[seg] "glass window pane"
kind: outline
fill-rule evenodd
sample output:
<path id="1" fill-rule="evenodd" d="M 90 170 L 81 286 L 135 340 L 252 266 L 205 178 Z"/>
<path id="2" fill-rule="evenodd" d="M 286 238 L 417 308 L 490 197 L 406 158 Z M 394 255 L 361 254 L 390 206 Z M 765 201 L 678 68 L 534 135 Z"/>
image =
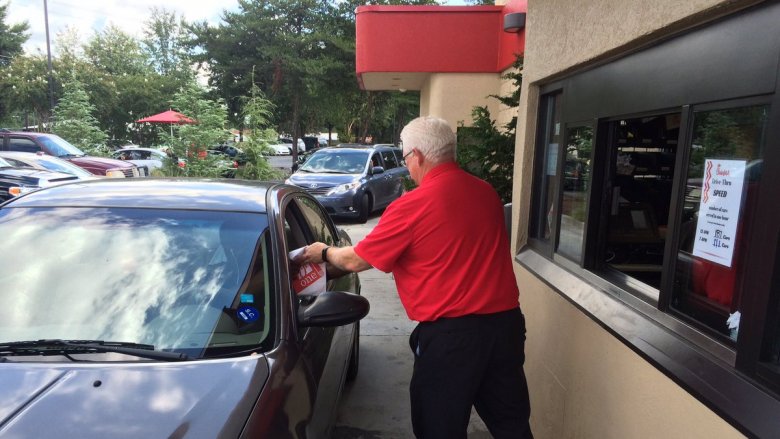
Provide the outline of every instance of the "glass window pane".
<path id="1" fill-rule="evenodd" d="M 761 152 L 765 140 L 768 106 L 763 105 L 734 109 L 698 112 L 694 115 L 693 138 L 688 169 L 677 259 L 672 306 L 678 310 L 735 341 L 738 332 L 740 301 L 739 273 L 742 263 L 748 223 L 754 213 L 762 167 Z"/>
<path id="2" fill-rule="evenodd" d="M 537 186 L 534 211 L 532 218 L 532 236 L 542 241 L 549 242 L 553 232 L 554 225 L 553 220 L 556 215 L 557 168 L 559 152 L 561 148 L 562 139 L 560 93 L 543 97 L 540 114 L 544 117 L 540 122 L 540 146 L 537 150 L 535 188 Z"/>
<path id="3" fill-rule="evenodd" d="M 593 131 L 591 127 L 574 127 L 567 130 L 566 154 L 563 173 L 564 174 L 559 239 L 557 252 L 578 262 L 581 258 L 588 199 L 588 194 L 591 171 L 591 159 Z"/>
<path id="4" fill-rule="evenodd" d="M 614 269 L 655 288 L 660 289 L 662 271 L 664 266 L 663 255 L 670 207 L 672 199 L 672 183 L 681 117 L 680 113 L 668 113 L 609 122 L 609 129 L 613 134 L 607 146 L 610 160 L 607 221 L 605 232 L 604 262 Z"/>

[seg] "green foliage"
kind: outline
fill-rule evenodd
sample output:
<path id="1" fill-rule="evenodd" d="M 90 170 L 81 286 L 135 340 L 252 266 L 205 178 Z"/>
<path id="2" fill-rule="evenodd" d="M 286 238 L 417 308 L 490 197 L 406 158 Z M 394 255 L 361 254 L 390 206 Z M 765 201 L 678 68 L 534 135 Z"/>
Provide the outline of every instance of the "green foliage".
<path id="1" fill-rule="evenodd" d="M 269 128 L 273 114 L 273 104 L 267 99 L 256 84 L 251 85 L 249 97 L 243 102 L 243 111 L 244 125 L 251 134 L 241 145 L 247 162 L 238 170 L 236 177 L 246 179 L 272 180 L 282 178 L 281 173 L 270 166 L 267 157 L 273 154 L 268 145 L 277 138 L 277 134 L 274 130 Z"/>
<path id="2" fill-rule="evenodd" d="M 24 126 L 25 122 L 30 125 L 39 124 L 48 120 L 50 113 L 50 105 L 48 88 L 47 59 L 42 55 L 34 56 L 18 56 L 13 59 L 10 65 L 3 69 L 0 75 L 0 93 L 3 97 L 2 102 L 8 112 L 16 116 L 15 121 L 11 126 L 16 127 Z M 59 92 L 58 70 L 55 66 L 54 77 L 56 96 Z"/>
<path id="3" fill-rule="evenodd" d="M 89 62 L 101 71 L 113 75 L 143 74 L 149 72 L 146 62 L 139 43 L 137 40 L 114 25 L 109 25 L 101 32 L 96 33 L 84 47 L 84 53 Z"/>
<path id="4" fill-rule="evenodd" d="M 150 19 L 145 23 L 144 36 L 141 42 L 143 51 L 147 57 L 147 63 L 159 74 L 165 76 L 173 76 L 188 79 L 193 75 L 190 68 L 191 58 L 188 47 L 190 35 L 187 29 L 187 23 L 181 18 L 177 17 L 176 13 L 165 9 L 153 7 L 150 12 Z"/>
<path id="5" fill-rule="evenodd" d="M 0 67 L 9 65 L 13 58 L 22 53 L 22 47 L 29 37 L 27 33 L 29 29 L 29 24 L 25 22 L 10 25 L 6 23 L 8 3 L 0 4 Z"/>
<path id="6" fill-rule="evenodd" d="M 180 168 L 174 160 L 168 160 L 164 167 L 163 174 L 175 176 L 206 177 L 222 177 L 225 170 L 225 160 L 217 156 L 206 154 L 213 146 L 224 143 L 227 139 L 228 135 L 226 128 L 227 117 L 226 108 L 222 100 L 214 100 L 208 99 L 206 91 L 193 81 L 180 90 L 173 98 L 173 107 L 178 111 L 195 120 L 196 124 L 178 125 L 173 126 L 173 136 L 169 131 L 170 127 L 166 125 L 158 128 L 160 137 L 166 140 L 173 156 L 186 159 L 186 167 Z"/>
<path id="7" fill-rule="evenodd" d="M 107 137 L 105 133 L 98 128 L 98 123 L 92 114 L 96 111 L 94 105 L 90 104 L 89 99 L 80 82 L 74 81 L 65 84 L 63 96 L 54 110 L 54 122 L 51 131 L 81 149 L 89 155 L 108 155 L 109 152 L 105 144 Z"/>
<path id="8" fill-rule="evenodd" d="M 473 125 L 469 127 L 462 126 L 458 127 L 458 162 L 464 169 L 491 184 L 498 193 L 504 203 L 511 202 L 514 155 L 516 116 L 501 129 L 495 126 L 487 107 L 474 107 L 472 113 Z M 492 96 L 500 100 L 502 104 L 515 109 L 519 104 L 520 87 L 522 83 L 522 57 L 518 57 L 511 72 L 503 77 L 506 79 L 512 79 L 515 87 L 514 93 L 506 97 Z"/>

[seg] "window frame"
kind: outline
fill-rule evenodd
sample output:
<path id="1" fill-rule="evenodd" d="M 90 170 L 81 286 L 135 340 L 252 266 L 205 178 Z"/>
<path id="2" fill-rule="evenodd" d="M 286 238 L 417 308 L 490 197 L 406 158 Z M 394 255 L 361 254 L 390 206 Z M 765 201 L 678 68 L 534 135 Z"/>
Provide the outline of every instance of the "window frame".
<path id="1" fill-rule="evenodd" d="M 777 340 L 780 308 L 780 207 L 768 176 L 780 176 L 780 70 L 777 62 L 780 57 L 780 30 L 765 24 L 780 17 L 780 2 L 763 3 L 647 43 L 625 54 L 576 71 L 554 83 L 539 85 L 539 101 L 535 129 L 534 167 L 526 246 L 521 248 L 515 260 L 629 347 L 746 435 L 771 436 L 780 430 L 780 367 L 763 362 L 771 342 Z M 669 229 L 663 251 L 666 266 L 676 258 L 684 193 L 695 112 L 727 109 L 767 103 L 770 107 L 761 157 L 764 161 L 755 211 L 751 216 L 744 240 L 749 250 L 740 273 L 742 290 L 751 292 L 741 301 L 742 317 L 737 345 L 730 346 L 670 310 L 674 269 L 665 266 L 655 297 L 640 286 L 594 269 L 600 263 L 596 249 L 602 236 L 597 230 L 602 222 L 605 183 L 607 163 L 594 157 L 582 263 L 578 263 L 556 253 L 557 243 L 538 240 L 540 179 L 546 154 L 544 98 L 552 92 L 562 93 L 563 114 L 560 121 L 565 129 L 591 117 L 595 121 L 594 150 L 598 154 L 610 135 L 604 124 L 614 119 L 638 117 L 645 113 L 681 113 L 669 216 Z M 761 29 L 758 45 L 747 44 L 744 29 Z M 703 83 L 694 78 L 709 77 L 718 72 L 718 81 Z M 562 190 L 559 182 L 556 195 L 560 199 Z M 560 223 L 560 208 L 553 223 Z M 753 51 L 739 50 L 748 45 Z M 564 178 L 559 169 L 556 178 Z M 556 224 L 555 239 L 560 233 Z"/>

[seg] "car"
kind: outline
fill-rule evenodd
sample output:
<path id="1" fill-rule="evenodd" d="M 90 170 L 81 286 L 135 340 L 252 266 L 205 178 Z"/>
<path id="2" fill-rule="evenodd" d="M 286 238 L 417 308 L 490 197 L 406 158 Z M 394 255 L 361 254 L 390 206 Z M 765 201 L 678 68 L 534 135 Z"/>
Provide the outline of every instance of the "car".
<path id="1" fill-rule="evenodd" d="M 39 151 L 38 153 L 16 152 L 0 152 L 0 158 L 4 159 L 15 167 L 24 167 L 70 174 L 75 176 L 81 180 L 87 180 L 101 177 L 95 175 L 84 169 L 69 162 Z"/>
<path id="2" fill-rule="evenodd" d="M 97 438 L 101 437 L 326 438 L 333 427 L 340 395 L 346 380 L 355 377 L 359 364 L 359 320 L 368 313 L 369 303 L 360 293 L 358 274 L 326 279 L 325 291 L 297 294 L 292 275 L 301 271 L 288 259 L 288 252 L 319 240 L 340 247 L 351 244 L 346 232 L 338 230 L 316 200 L 304 191 L 280 183 L 164 178 L 158 179 L 102 179 L 48 188 L 18 197 L 0 207 L 0 253 L 13 256 L 0 265 L 0 386 L 4 413 L 12 413 L 13 421 L 2 424 L 3 437 Z"/>
<path id="3" fill-rule="evenodd" d="M 21 131 L 13 131 L 5 129 L 0 129 L 0 151 L 7 151 L 30 152 L 34 153 L 41 152 L 66 160 L 85 169 L 93 174 L 115 178 L 128 178 L 140 176 L 138 168 L 133 164 L 111 158 L 88 156 L 78 148 L 55 134 Z"/>
<path id="4" fill-rule="evenodd" d="M 226 153 L 218 150 L 207 150 L 207 156 L 214 158 L 214 165 L 218 168 L 220 176 L 226 178 L 234 178 L 239 165 L 238 161 L 234 159 Z"/>
<path id="5" fill-rule="evenodd" d="M 299 138 L 297 141 L 297 146 L 299 154 L 300 153 L 302 153 L 306 151 L 306 145 L 303 139 Z M 280 143 L 287 145 L 290 149 L 292 152 L 292 148 L 293 140 L 290 138 L 283 137 L 279 139 Z"/>
<path id="6" fill-rule="evenodd" d="M 275 155 L 290 155 L 291 153 L 291 144 L 275 144 L 267 146 L 273 151 Z"/>
<path id="7" fill-rule="evenodd" d="M 385 207 L 405 192 L 404 180 L 409 178 L 409 172 L 403 162 L 402 154 L 400 148 L 383 146 L 377 147 L 349 147 L 323 148 L 311 154 L 285 182 L 304 189 L 316 197 L 332 216 L 356 219 L 360 222 L 366 222 L 371 212 Z"/>
<path id="8" fill-rule="evenodd" d="M 127 161 L 135 165 L 140 168 L 147 170 L 146 175 L 150 175 L 153 170 L 162 168 L 165 161 L 168 157 L 166 153 L 160 150 L 152 148 L 132 147 L 125 147 L 112 152 L 111 156 L 115 159 Z"/>
<path id="9" fill-rule="evenodd" d="M 240 165 L 244 165 L 247 161 L 247 157 L 243 150 L 233 145 L 227 144 L 221 144 L 219 145 L 215 145 L 211 150 L 217 151 L 226 155 L 236 161 Z"/>
<path id="10" fill-rule="evenodd" d="M 20 195 L 45 187 L 74 181 L 78 181 L 78 178 L 70 174 L 36 169 L 28 167 L 16 167 L 4 159 L 0 158 L 0 201 L 5 201 Z"/>

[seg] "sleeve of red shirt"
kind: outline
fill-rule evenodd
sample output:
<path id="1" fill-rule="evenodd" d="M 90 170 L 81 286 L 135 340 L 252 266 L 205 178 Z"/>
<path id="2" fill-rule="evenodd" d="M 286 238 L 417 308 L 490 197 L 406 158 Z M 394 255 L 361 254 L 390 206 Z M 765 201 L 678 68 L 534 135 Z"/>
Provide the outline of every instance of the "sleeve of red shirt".
<path id="1" fill-rule="evenodd" d="M 374 267 L 386 273 L 393 271 L 396 261 L 410 245 L 413 231 L 410 222 L 410 215 L 404 214 L 402 199 L 398 199 L 388 207 L 382 215 L 379 222 L 372 232 L 357 244 L 354 249 L 355 253 Z"/>

